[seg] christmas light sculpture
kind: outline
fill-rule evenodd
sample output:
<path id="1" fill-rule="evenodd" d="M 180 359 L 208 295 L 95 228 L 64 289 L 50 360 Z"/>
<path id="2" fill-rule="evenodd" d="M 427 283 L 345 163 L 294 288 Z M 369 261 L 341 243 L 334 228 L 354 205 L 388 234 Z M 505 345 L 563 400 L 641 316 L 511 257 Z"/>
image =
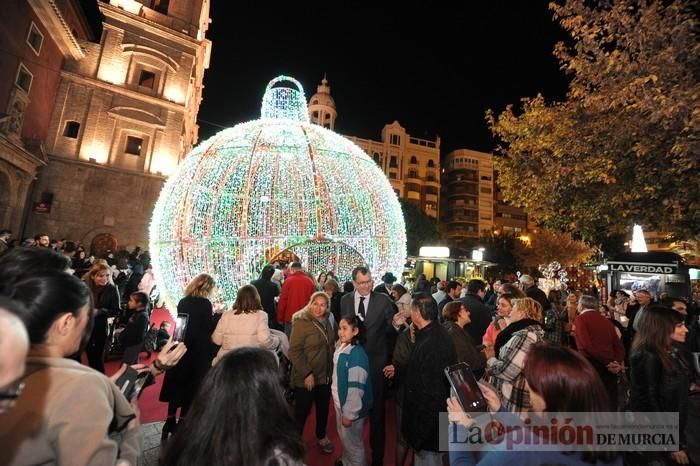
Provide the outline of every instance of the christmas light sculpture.
<path id="1" fill-rule="evenodd" d="M 156 281 L 172 311 L 188 282 L 200 273 L 210 273 L 217 282 L 219 300 L 228 304 L 234 302 L 238 288 L 257 278 L 263 266 L 281 257 L 297 257 L 312 274 L 333 270 L 341 281 L 349 279 L 352 268 L 358 265 L 367 265 L 376 279 L 386 271 L 400 276 L 405 257 L 405 224 L 397 197 L 384 174 L 371 158 L 352 142 L 329 130 L 310 123 L 303 89 L 300 83 L 291 77 L 279 76 L 268 83 L 263 99 L 261 119 L 240 124 L 223 131 L 195 147 L 165 184 L 154 210 L 150 228 L 150 247 Z"/>

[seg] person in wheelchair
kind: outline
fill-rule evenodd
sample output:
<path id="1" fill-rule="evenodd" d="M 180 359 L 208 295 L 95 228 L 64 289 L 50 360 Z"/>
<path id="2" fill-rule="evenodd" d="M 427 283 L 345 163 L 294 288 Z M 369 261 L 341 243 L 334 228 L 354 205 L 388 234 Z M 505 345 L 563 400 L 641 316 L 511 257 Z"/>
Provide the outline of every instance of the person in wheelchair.
<path id="1" fill-rule="evenodd" d="M 127 304 L 127 312 L 129 316 L 124 329 L 118 336 L 118 340 L 124 351 L 122 358 L 122 362 L 128 365 L 137 364 L 138 362 L 139 353 L 143 350 L 146 334 L 149 328 L 149 318 L 148 313 L 150 302 L 148 295 L 142 292 L 135 292 L 130 294 Z"/>

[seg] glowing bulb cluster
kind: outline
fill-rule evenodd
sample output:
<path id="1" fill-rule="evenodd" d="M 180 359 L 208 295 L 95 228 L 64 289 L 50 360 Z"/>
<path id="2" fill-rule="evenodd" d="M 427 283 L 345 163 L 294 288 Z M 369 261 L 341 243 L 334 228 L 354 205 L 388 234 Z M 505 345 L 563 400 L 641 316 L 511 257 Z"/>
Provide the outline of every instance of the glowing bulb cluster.
<path id="1" fill-rule="evenodd" d="M 209 273 L 216 279 L 219 292 L 218 299 L 226 303 L 233 302 L 238 288 L 257 278 L 263 266 L 284 254 L 293 253 L 312 274 L 333 270 L 340 280 L 348 280 L 353 267 L 367 264 L 376 279 L 388 271 L 400 276 L 405 257 L 405 224 L 397 198 L 384 174 L 367 154 L 350 141 L 331 131 L 309 123 L 304 94 L 300 84 L 292 78 L 281 76 L 268 84 L 263 101 L 262 118 L 224 130 L 195 148 L 166 183 L 154 210 L 150 231 L 150 247 L 157 282 L 171 308 L 182 296 L 186 284 L 199 273 Z M 291 81 L 298 89 L 275 87 L 280 81 Z"/>

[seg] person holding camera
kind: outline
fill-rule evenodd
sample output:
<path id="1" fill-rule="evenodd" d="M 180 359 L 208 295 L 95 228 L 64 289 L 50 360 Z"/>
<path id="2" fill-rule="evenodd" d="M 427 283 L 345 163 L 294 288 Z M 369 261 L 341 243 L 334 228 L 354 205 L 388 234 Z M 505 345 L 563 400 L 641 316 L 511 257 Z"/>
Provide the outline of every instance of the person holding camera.
<path id="1" fill-rule="evenodd" d="M 163 440 L 176 431 L 177 424 L 176 417 L 178 407 L 180 409 L 180 423 L 184 420 L 194 397 L 211 364 L 213 354 L 211 336 L 213 329 L 213 308 L 211 300 L 215 290 L 215 281 L 209 274 L 201 274 L 190 281 L 185 290 L 185 297 L 180 300 L 177 307 L 178 315 L 187 314 L 187 321 L 183 320 L 179 329 L 176 326 L 174 340 L 184 343 L 188 349 L 179 364 L 171 370 L 167 371 L 163 383 L 159 399 L 168 403 L 168 412 L 166 421 L 163 427 Z"/>
<path id="2" fill-rule="evenodd" d="M 8 295 L 28 308 L 25 322 L 31 345 L 15 406 L 3 415 L 0 424 L 0 464 L 7 465 L 54 464 L 79 465 L 113 465 L 118 462 L 135 465 L 142 448 L 140 427 L 134 408 L 109 378 L 97 371 L 68 358 L 85 344 L 92 317 L 90 306 L 90 290 L 78 279 L 66 273 L 54 271 L 19 280 Z M 110 434 L 119 434 L 118 439 Z"/>

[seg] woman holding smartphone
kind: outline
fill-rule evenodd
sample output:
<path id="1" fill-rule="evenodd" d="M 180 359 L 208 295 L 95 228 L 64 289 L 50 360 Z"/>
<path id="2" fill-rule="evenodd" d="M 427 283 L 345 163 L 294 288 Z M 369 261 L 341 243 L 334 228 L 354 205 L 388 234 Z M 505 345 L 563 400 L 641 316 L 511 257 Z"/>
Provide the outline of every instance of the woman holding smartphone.
<path id="1" fill-rule="evenodd" d="M 211 299 L 215 290 L 215 281 L 209 274 L 200 274 L 189 283 L 185 290 L 185 297 L 180 300 L 177 307 L 178 315 L 187 315 L 179 320 L 186 322 L 186 328 L 175 329 L 174 335 L 183 334 L 184 343 L 188 350 L 182 358 L 178 365 L 166 372 L 159 399 L 168 403 L 168 413 L 166 421 L 163 427 L 163 440 L 167 439 L 168 435 L 174 433 L 178 422 L 176 418 L 177 409 L 181 408 L 179 422 L 184 420 L 194 397 L 211 364 L 213 354 L 211 336 L 213 329 L 213 309 Z"/>
<path id="2" fill-rule="evenodd" d="M 529 392 L 532 403 L 532 411 L 537 414 L 560 412 L 573 413 L 586 413 L 607 412 L 609 408 L 606 392 L 596 371 L 586 359 L 576 352 L 564 347 L 543 342 L 531 345 L 523 371 L 526 388 Z M 472 451 L 450 451 L 450 466 L 465 466 L 476 465 L 483 466 L 535 464 L 573 465 L 577 466 L 606 465 L 622 466 L 623 462 L 621 457 L 615 453 L 590 451 L 582 452 L 522 450 L 516 451 L 489 451 L 483 454 L 476 461 Z M 455 398 L 449 398 L 446 403 L 450 421 L 467 428 L 475 422 L 464 413 L 459 401 Z M 486 400 L 491 413 L 505 412 L 498 393 L 480 382 L 479 386 Z"/>
<path id="3" fill-rule="evenodd" d="M 3 413 L 0 428 L 0 464 L 14 466 L 36 464 L 92 465 L 112 465 L 124 461 L 134 466 L 141 451 L 141 434 L 138 420 L 133 408 L 115 385 L 104 375 L 67 357 L 77 352 L 85 341 L 92 318 L 90 289 L 77 278 L 64 272 L 47 272 L 17 281 L 8 295 L 25 306 L 28 311 L 25 322 L 31 345 L 26 364 L 26 370 L 15 391 L 18 396 L 14 407 Z"/>
<path id="4" fill-rule="evenodd" d="M 487 357 L 487 381 L 497 388 L 503 394 L 506 410 L 517 413 L 527 412 L 530 407 L 529 393 L 525 387 L 523 372 L 523 364 L 532 344 L 542 341 L 544 332 L 541 326 L 542 318 L 542 306 L 532 298 L 513 299 L 512 303 L 513 307 L 509 315 L 510 324 L 497 336 L 494 347 L 485 347 L 484 351 Z"/>

